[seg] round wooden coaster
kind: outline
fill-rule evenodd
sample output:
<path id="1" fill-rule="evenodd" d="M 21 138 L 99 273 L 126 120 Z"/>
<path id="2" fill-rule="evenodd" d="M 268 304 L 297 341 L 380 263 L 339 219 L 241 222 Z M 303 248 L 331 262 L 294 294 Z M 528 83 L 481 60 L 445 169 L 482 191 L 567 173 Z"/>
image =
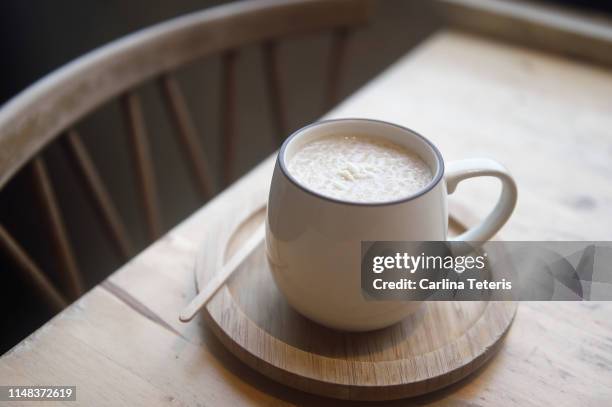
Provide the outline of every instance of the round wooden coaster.
<path id="1" fill-rule="evenodd" d="M 235 273 L 228 284 L 221 289 L 209 303 L 204 313 L 211 328 L 226 347 L 245 363 L 276 381 L 304 391 L 335 398 L 357 400 L 387 400 L 419 395 L 445 387 L 463 378 L 475 370 L 494 354 L 510 326 L 516 311 L 516 302 L 425 302 L 415 314 L 402 322 L 386 329 L 365 333 L 348 333 L 331 330 L 310 321 L 294 311 L 284 300 L 277 288 L 268 269 L 262 244 Z M 244 207 L 228 216 L 211 219 L 207 241 L 203 247 L 215 247 L 219 250 L 199 254 L 196 265 L 196 283 L 201 288 L 264 219 L 265 209 L 250 211 Z M 450 226 L 460 233 L 460 224 L 453 220 Z M 256 204 L 258 200 L 246 202 Z"/>

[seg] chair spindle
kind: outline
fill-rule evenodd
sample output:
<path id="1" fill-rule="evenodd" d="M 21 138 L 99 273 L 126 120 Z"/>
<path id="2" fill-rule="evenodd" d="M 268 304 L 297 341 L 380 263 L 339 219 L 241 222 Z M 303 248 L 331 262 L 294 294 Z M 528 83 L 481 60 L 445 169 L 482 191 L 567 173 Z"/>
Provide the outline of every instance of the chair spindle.
<path id="1" fill-rule="evenodd" d="M 324 113 L 325 113 L 335 106 L 339 99 L 341 80 L 341 75 L 343 71 L 346 60 L 347 46 L 349 31 L 347 27 L 342 27 L 335 29 L 332 33 L 332 43 L 330 49 L 327 82 L 327 90 L 324 108 Z"/>
<path id="2" fill-rule="evenodd" d="M 280 72 L 280 66 L 278 54 L 278 41 L 270 40 L 262 44 L 263 60 L 269 99 L 273 123 L 275 128 L 276 136 L 279 146 L 287 135 L 288 128 Z"/>
<path id="3" fill-rule="evenodd" d="M 32 168 L 35 186 L 37 192 L 42 203 L 44 213 L 49 226 L 51 237 L 59 265 L 59 271 L 63 280 L 64 288 L 71 298 L 78 298 L 83 292 L 83 286 L 80 273 L 77 264 L 67 233 L 64 222 L 43 157 L 39 155 L 32 160 Z"/>
<path id="4" fill-rule="evenodd" d="M 70 129 L 62 140 L 63 146 L 66 152 L 69 156 L 94 206 L 101 217 L 106 230 L 118 253 L 123 259 L 127 260 L 134 254 L 134 250 L 125 226 L 111 197 L 90 155 L 75 129 Z"/>
<path id="5" fill-rule="evenodd" d="M 229 184 L 233 178 L 234 163 L 235 155 L 235 147 L 236 125 L 235 121 L 236 105 L 236 80 L 235 76 L 236 68 L 237 51 L 233 50 L 229 50 L 223 54 L 222 59 L 223 75 L 222 79 L 221 100 L 221 113 L 222 156 L 223 180 L 225 185 Z"/>
<path id="6" fill-rule="evenodd" d="M 134 91 L 128 91 L 121 99 L 128 130 L 128 137 L 133 157 L 138 187 L 145 215 L 149 238 L 153 241 L 162 234 L 162 224 L 154 171 L 148 139 L 140 100 Z"/>
<path id="7" fill-rule="evenodd" d="M 209 198 L 213 191 L 209 168 L 202 144 L 199 140 L 195 126 L 177 80 L 171 75 L 167 73 L 159 77 L 159 84 L 163 99 L 176 129 L 179 143 L 190 164 L 197 185 L 202 198 Z"/>
<path id="8" fill-rule="evenodd" d="M 0 224 L 0 245 L 13 260 L 18 267 L 22 270 L 30 281 L 39 291 L 44 297 L 45 302 L 56 312 L 60 311 L 68 305 L 68 302 L 63 295 L 56 288 L 48 278 L 39 268 L 23 249 L 13 238 L 4 227 Z"/>

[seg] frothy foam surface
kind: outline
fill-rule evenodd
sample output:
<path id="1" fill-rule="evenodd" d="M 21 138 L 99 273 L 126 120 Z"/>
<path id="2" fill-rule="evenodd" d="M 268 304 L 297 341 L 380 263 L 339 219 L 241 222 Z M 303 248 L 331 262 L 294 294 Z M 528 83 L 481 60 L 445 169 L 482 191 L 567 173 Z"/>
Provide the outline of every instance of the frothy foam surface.
<path id="1" fill-rule="evenodd" d="M 301 147 L 287 163 L 288 170 L 297 181 L 308 188 L 326 196 L 346 201 L 361 202 L 382 202 L 396 200 L 410 195 L 424 188 L 433 178 L 431 170 L 419 156 L 404 147 L 380 138 L 357 135 L 334 135 L 317 139 Z"/>

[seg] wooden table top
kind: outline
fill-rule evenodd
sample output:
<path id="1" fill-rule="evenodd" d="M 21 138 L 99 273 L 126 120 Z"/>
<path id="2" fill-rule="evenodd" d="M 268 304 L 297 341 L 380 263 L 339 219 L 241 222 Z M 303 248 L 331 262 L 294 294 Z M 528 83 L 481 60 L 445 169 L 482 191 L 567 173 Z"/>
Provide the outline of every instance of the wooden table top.
<path id="1" fill-rule="evenodd" d="M 330 113 L 328 117 L 370 117 L 404 124 L 431 139 L 441 150 L 446 160 L 489 155 L 505 164 L 515 175 L 519 188 L 519 201 L 514 215 L 501 233 L 508 240 L 610 240 L 612 233 L 612 136 L 612 73 L 601 68 L 457 32 L 441 31 L 412 51 Z M 77 401 L 65 405 L 200 405 L 293 404 L 340 405 L 345 402 L 317 397 L 278 385 L 243 365 L 216 340 L 201 318 L 187 325 L 178 321 L 178 312 L 195 294 L 193 264 L 199 241 L 207 231 L 207 219 L 218 216 L 226 201 L 239 200 L 246 189 L 259 187 L 266 194 L 274 160 L 272 156 L 6 354 L 0 360 L 0 383 L 4 385 L 77 385 Z M 515 321 L 499 354 L 473 376 L 451 387 L 417 399 L 399 401 L 395 404 L 512 405 L 601 406 L 612 400 L 612 303 L 532 303 L 521 303 Z M 495 202 L 498 187 L 479 179 L 459 188 L 452 199 L 481 217 Z"/>

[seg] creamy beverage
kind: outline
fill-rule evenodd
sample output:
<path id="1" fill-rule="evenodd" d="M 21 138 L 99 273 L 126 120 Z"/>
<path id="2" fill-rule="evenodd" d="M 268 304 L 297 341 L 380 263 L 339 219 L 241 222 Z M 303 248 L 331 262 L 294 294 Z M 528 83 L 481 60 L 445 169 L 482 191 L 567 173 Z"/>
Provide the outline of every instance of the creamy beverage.
<path id="1" fill-rule="evenodd" d="M 266 217 L 265 251 L 270 271 L 279 290 L 291 306 L 302 315 L 329 328 L 352 331 L 365 331 L 389 327 L 416 311 L 422 302 L 416 301 L 377 301 L 365 291 L 372 276 L 372 269 L 362 267 L 367 256 L 363 242 L 399 241 L 420 242 L 453 240 L 471 242 L 452 252 L 458 256 L 474 249 L 492 237 L 507 221 L 516 203 L 517 189 L 514 180 L 501 164 L 489 159 L 469 159 L 445 165 L 438 149 L 424 137 L 407 128 L 378 120 L 347 118 L 320 121 L 298 130 L 288 137 L 279 151 L 271 182 Z M 501 182 L 502 190 L 498 201 L 486 218 L 458 236 L 448 237 L 448 196 L 465 180 L 477 177 L 495 177 Z"/>
<path id="2" fill-rule="evenodd" d="M 408 196 L 424 188 L 432 179 L 432 172 L 426 163 L 416 154 L 404 147 L 384 139 L 369 136 L 353 135 L 348 136 L 339 134 L 320 138 L 310 142 L 301 147 L 287 163 L 288 171 L 302 185 L 325 196 L 346 201 L 361 202 L 381 202 L 397 200 Z"/>

